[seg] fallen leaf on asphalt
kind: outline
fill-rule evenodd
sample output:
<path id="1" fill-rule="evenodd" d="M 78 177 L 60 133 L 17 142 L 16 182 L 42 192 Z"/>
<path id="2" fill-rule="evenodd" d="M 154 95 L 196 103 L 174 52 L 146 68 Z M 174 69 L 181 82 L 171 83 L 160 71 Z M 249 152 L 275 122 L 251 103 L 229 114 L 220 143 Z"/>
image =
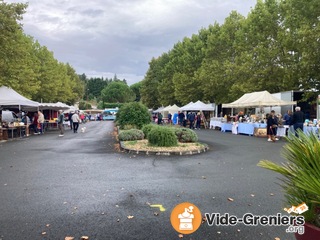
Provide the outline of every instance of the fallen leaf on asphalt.
<path id="1" fill-rule="evenodd" d="M 47 233 L 46 232 L 42 232 L 42 235 L 46 235 Z"/>
<path id="2" fill-rule="evenodd" d="M 50 224 L 46 224 L 46 227 L 50 227 Z"/>
<path id="3" fill-rule="evenodd" d="M 89 237 L 87 236 L 83 236 L 79 239 L 82 240 L 89 240 Z"/>
<path id="4" fill-rule="evenodd" d="M 274 196 L 274 193 L 270 193 L 270 196 Z"/>
<path id="5" fill-rule="evenodd" d="M 277 237 L 273 240 L 281 240 L 279 239 L 281 238 Z"/>
<path id="6" fill-rule="evenodd" d="M 179 238 L 183 238 L 183 234 L 179 234 L 179 236 L 178 234 Z"/>
<path id="7" fill-rule="evenodd" d="M 126 217 L 129 219 L 131 219 L 135 217 L 131 215 L 130 215 Z"/>
<path id="8" fill-rule="evenodd" d="M 207 221 L 206 217 L 203 217 L 202 220 L 202 224 L 206 222 Z"/>
<path id="9" fill-rule="evenodd" d="M 158 212 L 154 212 L 154 216 L 158 216 L 160 214 Z"/>
<path id="10" fill-rule="evenodd" d="M 65 240 L 74 240 L 74 237 L 68 237 L 70 236 L 66 237 L 65 236 Z"/>
<path id="11" fill-rule="evenodd" d="M 251 194 L 251 197 L 255 197 L 255 195 L 253 194 Z"/>
<path id="12" fill-rule="evenodd" d="M 229 201 L 233 202 L 235 200 L 232 198 L 228 198 L 228 202 Z"/>

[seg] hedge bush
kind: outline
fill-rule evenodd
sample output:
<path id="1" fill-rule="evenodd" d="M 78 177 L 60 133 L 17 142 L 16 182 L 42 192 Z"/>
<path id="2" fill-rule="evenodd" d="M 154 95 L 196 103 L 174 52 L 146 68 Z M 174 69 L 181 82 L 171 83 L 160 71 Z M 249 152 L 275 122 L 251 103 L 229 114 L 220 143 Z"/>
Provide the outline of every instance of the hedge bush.
<path id="1" fill-rule="evenodd" d="M 122 130 L 125 125 L 133 125 L 137 126 L 138 129 L 141 129 L 143 125 L 149 124 L 151 121 L 151 116 L 147 108 L 147 107 L 140 103 L 136 102 L 130 102 L 132 103 L 127 103 L 120 107 L 120 108 L 117 114 L 116 122 L 120 127 Z"/>
<path id="2" fill-rule="evenodd" d="M 148 125 L 144 125 L 142 128 L 142 130 L 145 136 L 145 138 L 148 138 L 148 136 L 151 130 L 158 127 L 161 127 L 156 124 L 146 124 Z"/>
<path id="3" fill-rule="evenodd" d="M 166 147 L 176 146 L 178 144 L 176 135 L 172 129 L 168 127 L 154 127 L 156 128 L 152 128 L 148 135 L 148 139 L 149 143 L 151 146 Z"/>
<path id="4" fill-rule="evenodd" d="M 198 140 L 197 134 L 192 130 L 187 128 L 175 128 L 174 131 L 177 138 L 179 142 L 187 143 L 188 142 L 197 142 Z"/>
<path id="5" fill-rule="evenodd" d="M 128 124 L 123 126 L 123 130 L 126 130 L 137 129 L 137 126 L 136 125 Z"/>
<path id="6" fill-rule="evenodd" d="M 131 129 L 129 130 L 121 130 L 118 136 L 119 140 L 122 141 L 129 141 L 140 140 L 144 139 L 144 134 L 141 130 L 135 129 Z"/>

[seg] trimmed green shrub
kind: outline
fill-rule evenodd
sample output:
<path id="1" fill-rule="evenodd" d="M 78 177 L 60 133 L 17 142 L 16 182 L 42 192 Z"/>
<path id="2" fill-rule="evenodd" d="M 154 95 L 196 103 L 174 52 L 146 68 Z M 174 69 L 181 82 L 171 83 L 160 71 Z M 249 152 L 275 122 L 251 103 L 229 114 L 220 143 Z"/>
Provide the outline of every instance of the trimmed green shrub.
<path id="1" fill-rule="evenodd" d="M 197 142 L 198 140 L 197 134 L 192 130 L 187 128 L 175 128 L 174 131 L 177 138 L 179 142 L 185 142 L 183 143 L 192 142 Z"/>
<path id="2" fill-rule="evenodd" d="M 120 108 L 117 114 L 116 122 L 120 127 L 122 130 L 125 125 L 133 125 L 137 126 L 138 129 L 141 129 L 143 125 L 149 124 L 151 121 L 151 116 L 146 106 L 140 103 L 136 102 L 130 102 L 132 103 L 127 103 L 120 107 Z"/>
<path id="3" fill-rule="evenodd" d="M 123 130 L 119 133 L 118 137 L 120 141 L 129 141 L 140 140 L 144 139 L 144 135 L 142 131 L 137 129 L 131 129 L 129 130 Z"/>
<path id="4" fill-rule="evenodd" d="M 137 129 L 137 126 L 129 124 L 123 126 L 123 130 Z"/>
<path id="5" fill-rule="evenodd" d="M 152 128 L 148 135 L 149 144 L 153 146 L 166 147 L 176 146 L 178 142 L 177 143 L 177 138 L 174 132 L 171 128 L 167 127 L 154 127 L 156 128 Z"/>
<path id="6" fill-rule="evenodd" d="M 79 109 L 82 110 L 91 109 L 92 107 L 90 103 L 82 101 L 80 101 L 79 104 Z"/>
<path id="7" fill-rule="evenodd" d="M 100 109 L 107 108 L 119 108 L 125 104 L 122 103 L 103 103 L 103 107 Z"/>
<path id="8" fill-rule="evenodd" d="M 142 130 L 145 136 L 145 138 L 148 138 L 148 136 L 151 130 L 158 127 L 161 127 L 156 124 L 146 124 L 148 125 L 144 125 L 142 128 Z"/>

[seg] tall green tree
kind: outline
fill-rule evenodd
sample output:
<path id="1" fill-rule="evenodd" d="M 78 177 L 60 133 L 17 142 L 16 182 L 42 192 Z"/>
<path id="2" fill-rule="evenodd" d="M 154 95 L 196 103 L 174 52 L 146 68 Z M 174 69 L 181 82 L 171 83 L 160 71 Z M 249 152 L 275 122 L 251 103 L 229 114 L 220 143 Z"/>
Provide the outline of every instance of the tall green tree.
<path id="1" fill-rule="evenodd" d="M 291 63 L 293 72 L 292 74 L 297 80 L 297 87 L 300 89 L 305 91 L 305 99 L 319 95 L 320 83 L 320 18 L 319 20 L 320 12 L 320 2 L 315 0 L 304 2 L 296 0 L 290 0 L 288 1 L 282 1 L 280 5 L 281 13 L 283 17 L 282 25 L 285 30 L 286 40 L 286 45 L 290 54 Z"/>
<path id="2" fill-rule="evenodd" d="M 141 95 L 141 99 L 142 101 L 147 107 L 155 109 L 161 106 L 159 100 L 159 95 L 158 88 L 160 80 L 159 78 L 161 70 L 161 67 L 159 66 L 160 58 L 157 59 L 153 58 L 149 63 L 149 68 L 143 81 L 142 80 Z"/>
<path id="3" fill-rule="evenodd" d="M 136 97 L 132 90 L 130 89 L 128 85 L 123 82 L 115 81 L 114 81 L 109 84 L 101 91 L 101 95 L 102 99 L 104 102 L 115 103 L 124 103 L 134 101 Z"/>
<path id="4" fill-rule="evenodd" d="M 135 101 L 138 102 L 140 101 L 141 97 L 141 93 L 140 93 L 142 85 L 142 84 L 141 80 L 140 82 L 138 82 L 134 84 L 130 85 L 130 88 L 135 95 L 136 96 Z"/>
<path id="5" fill-rule="evenodd" d="M 25 96 L 30 97 L 39 89 L 37 79 L 36 81 L 38 64 L 33 51 L 33 39 L 27 36 L 23 33 L 22 26 L 19 22 L 22 20 L 22 16 L 27 8 L 27 4 L 14 3 L 9 4 L 1 0 L 0 3 L 0 85 L 6 85 L 13 88 Z"/>

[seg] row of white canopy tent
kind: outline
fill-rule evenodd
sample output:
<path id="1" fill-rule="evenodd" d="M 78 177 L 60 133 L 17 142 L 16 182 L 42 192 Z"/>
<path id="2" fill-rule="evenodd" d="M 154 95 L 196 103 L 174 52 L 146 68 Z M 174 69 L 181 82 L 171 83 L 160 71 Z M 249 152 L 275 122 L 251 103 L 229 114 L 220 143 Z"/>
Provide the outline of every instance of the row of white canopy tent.
<path id="1" fill-rule="evenodd" d="M 67 110 L 74 111 L 72 106 L 68 106 L 68 105 L 60 102 L 54 103 L 41 103 L 34 101 L 31 100 L 21 95 L 15 91 L 11 88 L 5 86 L 1 86 L 0 89 L 0 109 L 5 108 L 16 108 L 20 110 L 30 111 L 45 110 Z"/>
<path id="2" fill-rule="evenodd" d="M 172 113 L 170 114 L 176 113 L 179 111 L 214 111 L 215 109 L 215 107 L 211 104 L 206 104 L 201 101 L 194 102 L 196 103 L 191 102 L 185 105 L 186 106 L 179 107 L 175 104 L 171 106 L 172 105 L 170 105 L 166 107 L 161 107 L 154 111 L 156 113 L 163 112 L 161 113 L 165 112 Z"/>

